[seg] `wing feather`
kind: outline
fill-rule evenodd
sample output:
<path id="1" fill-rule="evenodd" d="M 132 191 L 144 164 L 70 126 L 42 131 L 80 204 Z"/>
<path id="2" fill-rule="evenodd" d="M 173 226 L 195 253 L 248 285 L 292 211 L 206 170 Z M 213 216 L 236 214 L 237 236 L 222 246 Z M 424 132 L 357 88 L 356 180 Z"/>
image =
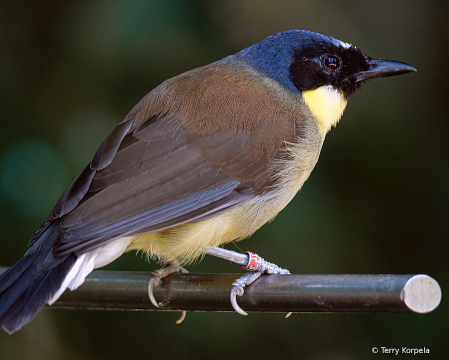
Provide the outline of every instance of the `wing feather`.
<path id="1" fill-rule="evenodd" d="M 108 166 L 96 172 L 91 181 L 87 194 L 74 210 L 65 216 L 60 227 L 60 239 L 55 249 L 56 254 L 63 256 L 73 252 L 80 254 L 105 244 L 120 237 L 162 230 L 188 222 L 196 222 L 223 212 L 255 195 L 251 189 L 243 187 L 241 181 L 231 178 L 225 173 L 205 160 L 200 149 L 190 144 L 184 130 L 167 119 L 162 118 L 147 127 L 135 130 L 133 136 L 138 141 L 129 141 L 130 145 L 122 147 Z"/>

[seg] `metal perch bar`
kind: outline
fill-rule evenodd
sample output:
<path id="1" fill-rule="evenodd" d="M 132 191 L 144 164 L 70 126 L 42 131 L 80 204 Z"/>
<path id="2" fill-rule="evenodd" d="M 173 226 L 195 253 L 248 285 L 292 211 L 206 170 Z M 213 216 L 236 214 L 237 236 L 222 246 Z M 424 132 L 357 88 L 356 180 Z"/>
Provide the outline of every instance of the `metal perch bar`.
<path id="1" fill-rule="evenodd" d="M 434 310 L 441 300 L 441 290 L 437 282 L 427 275 L 265 275 L 247 288 L 244 296 L 238 299 L 239 305 L 247 312 L 328 312 L 351 313 L 399 313 L 410 312 L 425 313 Z M 145 272 L 95 271 L 86 278 L 85 283 L 75 291 L 66 291 L 51 308 L 70 309 L 122 310 L 203 311 L 233 311 L 229 298 L 232 283 L 240 274 L 173 274 L 163 279 L 160 285 L 154 289 L 154 295 L 157 301 L 165 305 L 156 309 L 150 302 L 148 296 L 148 282 L 150 274 Z M 0 267 L 0 274 L 7 269 Z"/>

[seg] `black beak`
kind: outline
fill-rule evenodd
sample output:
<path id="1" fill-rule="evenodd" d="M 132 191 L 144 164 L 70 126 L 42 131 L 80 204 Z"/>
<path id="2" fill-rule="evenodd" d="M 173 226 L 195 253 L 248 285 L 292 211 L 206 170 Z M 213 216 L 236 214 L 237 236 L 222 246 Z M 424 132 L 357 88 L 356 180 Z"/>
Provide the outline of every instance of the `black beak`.
<path id="1" fill-rule="evenodd" d="M 379 60 L 371 59 L 366 62 L 370 67 L 369 69 L 355 74 L 355 81 L 358 82 L 368 80 L 368 79 L 384 77 L 398 75 L 410 72 L 416 71 L 415 68 L 407 64 L 401 62 L 385 60 Z"/>

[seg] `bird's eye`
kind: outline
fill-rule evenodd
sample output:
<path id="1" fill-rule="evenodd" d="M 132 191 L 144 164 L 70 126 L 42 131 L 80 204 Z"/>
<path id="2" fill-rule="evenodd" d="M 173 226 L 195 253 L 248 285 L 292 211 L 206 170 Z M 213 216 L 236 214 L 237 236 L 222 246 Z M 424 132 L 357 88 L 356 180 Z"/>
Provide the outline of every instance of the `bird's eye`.
<path id="1" fill-rule="evenodd" d="M 324 61 L 327 68 L 332 69 L 332 70 L 337 68 L 339 64 L 338 63 L 338 58 L 337 58 L 333 56 L 327 56 Z"/>

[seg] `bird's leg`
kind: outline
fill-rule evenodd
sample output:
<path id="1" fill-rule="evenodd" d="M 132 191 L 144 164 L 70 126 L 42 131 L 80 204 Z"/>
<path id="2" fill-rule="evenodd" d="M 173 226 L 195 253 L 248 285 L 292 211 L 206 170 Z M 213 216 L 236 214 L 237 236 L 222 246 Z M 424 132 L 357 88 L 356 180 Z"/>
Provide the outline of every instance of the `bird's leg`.
<path id="1" fill-rule="evenodd" d="M 151 275 L 149 281 L 148 288 L 148 292 L 149 298 L 153 305 L 156 307 L 162 306 L 162 304 L 158 304 L 154 297 L 153 288 L 158 286 L 161 280 L 165 277 L 169 275 L 177 272 L 184 273 L 189 273 L 186 269 L 179 265 L 178 261 L 170 261 L 162 268 L 154 271 Z M 182 311 L 180 319 L 175 323 L 179 324 L 183 321 L 186 315 L 186 311 Z"/>
<path id="2" fill-rule="evenodd" d="M 281 268 L 276 265 L 266 261 L 258 255 L 250 252 L 246 252 L 243 254 L 217 247 L 212 247 L 207 252 L 207 254 L 225 259 L 241 265 L 242 267 L 250 272 L 237 279 L 232 285 L 233 285 L 230 296 L 232 306 L 239 314 L 246 315 L 248 314 L 240 308 L 236 300 L 236 296 L 242 296 L 244 292 L 244 287 L 249 285 L 259 278 L 263 274 L 291 274 L 288 270 Z"/>

